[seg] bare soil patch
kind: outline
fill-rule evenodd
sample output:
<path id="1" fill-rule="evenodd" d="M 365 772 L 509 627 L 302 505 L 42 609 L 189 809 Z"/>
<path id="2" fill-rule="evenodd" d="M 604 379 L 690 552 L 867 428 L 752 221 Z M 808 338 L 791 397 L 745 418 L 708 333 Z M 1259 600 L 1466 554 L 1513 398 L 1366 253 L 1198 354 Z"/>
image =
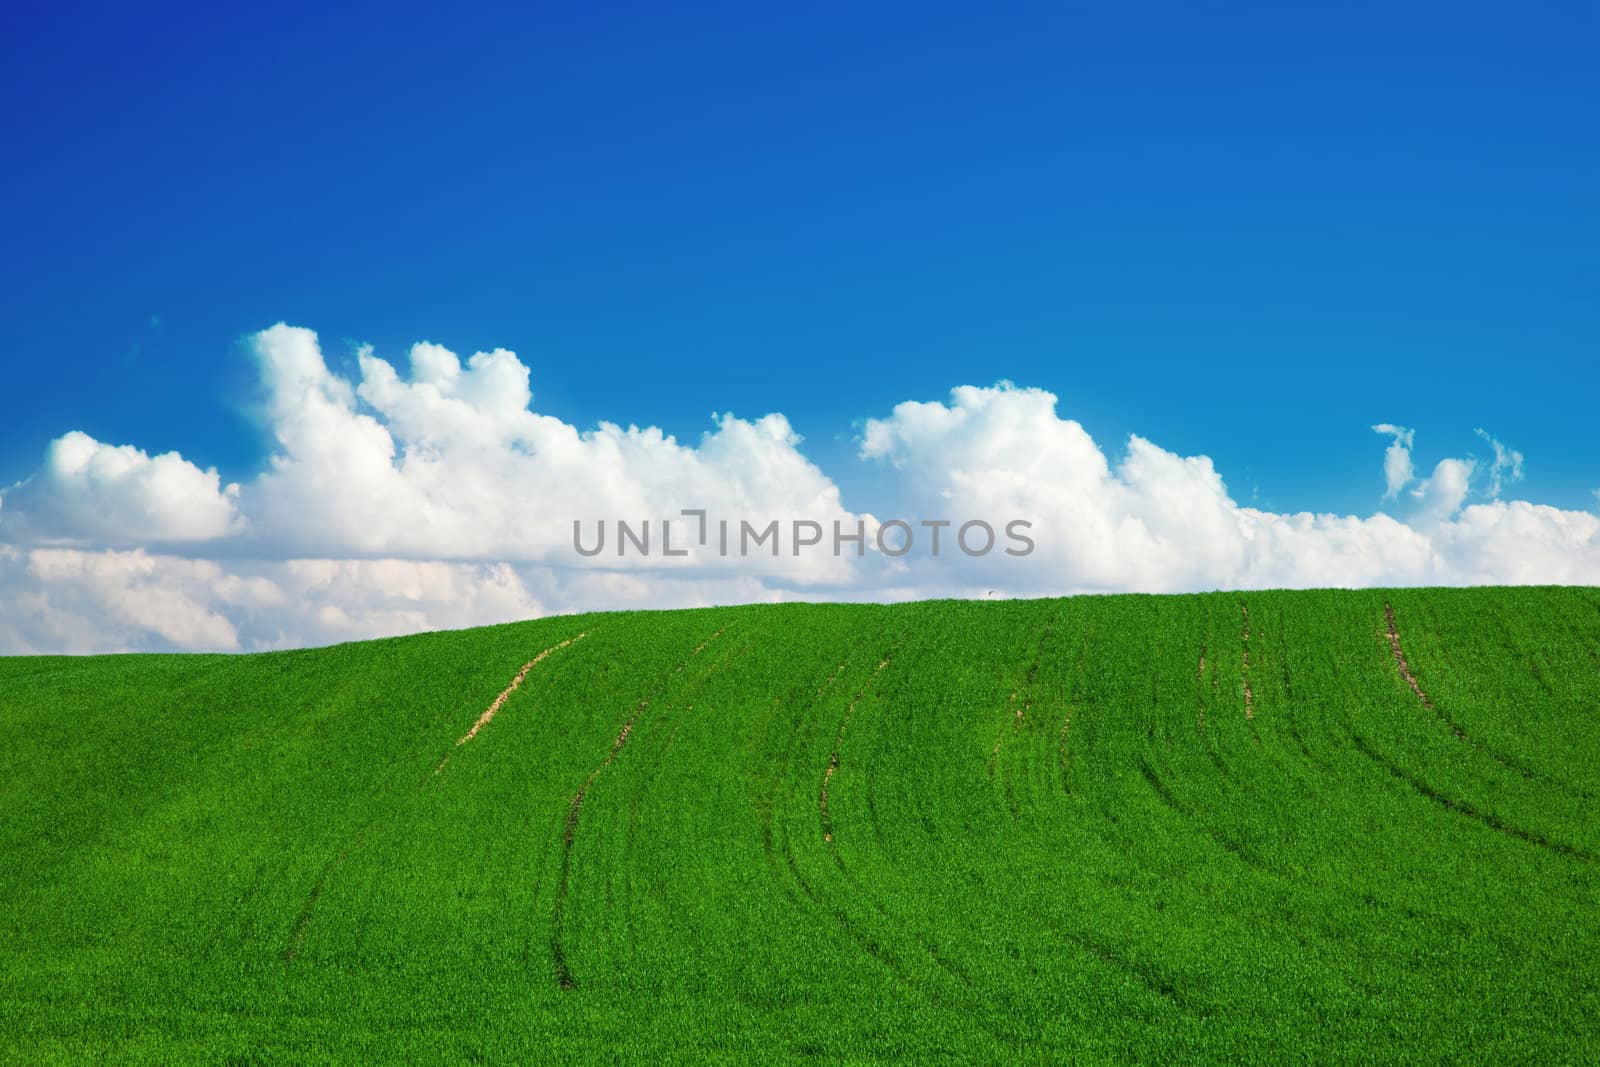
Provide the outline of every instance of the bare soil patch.
<path id="1" fill-rule="evenodd" d="M 511 695 L 523 682 L 530 671 L 552 653 L 568 646 L 586 637 L 588 632 L 586 631 L 542 651 L 521 668 L 506 688 L 501 692 L 481 715 L 468 732 L 457 741 L 457 745 L 465 744 L 476 736 L 479 731 L 489 723 Z M 443 759 L 436 771 L 443 767 Z"/>

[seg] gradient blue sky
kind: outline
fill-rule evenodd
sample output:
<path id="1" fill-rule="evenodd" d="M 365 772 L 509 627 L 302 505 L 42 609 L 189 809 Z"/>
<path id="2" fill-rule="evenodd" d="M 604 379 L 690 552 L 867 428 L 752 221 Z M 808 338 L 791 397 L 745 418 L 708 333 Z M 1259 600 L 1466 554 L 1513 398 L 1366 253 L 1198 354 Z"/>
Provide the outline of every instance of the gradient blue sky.
<path id="1" fill-rule="evenodd" d="M 392 359 L 423 338 L 463 351 L 505 345 L 533 365 L 536 408 L 569 420 L 652 423 L 693 440 L 713 410 L 786 413 L 849 499 L 876 476 L 854 459 L 852 420 L 1000 377 L 1048 389 L 1114 453 L 1130 431 L 1181 453 L 1212 455 L 1237 499 L 1275 508 L 1371 512 L 1383 491 L 1379 420 L 1416 427 L 1419 469 L 1446 455 L 1485 454 L 1480 425 L 1528 456 L 1518 496 L 1585 509 L 1600 481 L 1600 212 L 1600 17 L 1593 5 L 1523 9 L 1454 6 L 1317 10 L 1016 7 L 1000 13 L 925 5 L 534 8 L 514 17 L 380 5 L 332 17 L 283 5 L 187 12 L 69 8 L 10 13 L 0 43 L 3 263 L 0 285 L 0 486 L 28 475 L 49 439 L 71 428 L 249 476 L 265 452 L 246 410 L 252 371 L 236 339 L 282 319 L 319 330 L 329 351 L 364 340 Z"/>

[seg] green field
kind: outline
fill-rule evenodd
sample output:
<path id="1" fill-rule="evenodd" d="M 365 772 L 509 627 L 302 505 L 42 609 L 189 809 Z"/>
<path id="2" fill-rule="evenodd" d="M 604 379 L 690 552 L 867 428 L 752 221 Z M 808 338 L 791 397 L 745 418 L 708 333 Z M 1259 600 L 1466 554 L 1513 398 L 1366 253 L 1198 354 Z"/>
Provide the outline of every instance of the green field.
<path id="1" fill-rule="evenodd" d="M 0 926 L 0 1053 L 10 1060 L 475 1060 L 1008 1058 L 1595 1062 L 1600 1056 L 1600 589 L 1547 588 L 1133 596 L 872 606 L 787 605 L 579 616 L 305 651 L 246 655 L 0 659 Z M 522 668 L 543 652 L 489 721 L 463 740 Z"/>

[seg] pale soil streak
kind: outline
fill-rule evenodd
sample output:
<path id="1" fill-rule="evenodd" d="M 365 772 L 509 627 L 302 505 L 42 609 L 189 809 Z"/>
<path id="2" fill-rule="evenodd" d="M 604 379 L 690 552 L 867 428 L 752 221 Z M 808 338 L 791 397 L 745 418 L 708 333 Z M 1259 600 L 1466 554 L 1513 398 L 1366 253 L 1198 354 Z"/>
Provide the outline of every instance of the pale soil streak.
<path id="1" fill-rule="evenodd" d="M 819 802 L 820 815 L 824 842 L 832 844 L 833 838 L 829 805 L 829 785 L 840 764 L 840 746 L 857 705 L 871 683 L 886 666 L 889 661 L 887 657 L 880 662 L 866 681 L 851 700 L 837 733 L 834 747 L 821 784 Z"/>
<path id="2" fill-rule="evenodd" d="M 521 685 L 532 668 L 554 652 L 564 648 L 586 637 L 588 632 L 586 631 L 542 651 L 522 667 L 509 684 L 494 700 L 480 716 L 468 732 L 455 742 L 458 746 L 464 744 L 474 738 L 482 728 L 488 724 L 516 689 Z M 442 768 L 445 761 L 441 760 L 439 767 Z"/>
<path id="3" fill-rule="evenodd" d="M 1253 721 L 1253 692 L 1249 680 L 1250 658 L 1249 648 L 1250 630 L 1249 614 L 1247 605 L 1241 604 L 1243 626 L 1242 681 L 1245 718 Z"/>
<path id="4" fill-rule="evenodd" d="M 650 697 L 641 700 L 634 713 L 622 727 L 607 755 L 588 775 L 570 801 L 563 834 L 563 853 L 552 920 L 551 947 L 558 985 L 563 989 L 575 989 L 576 982 L 567 962 L 561 934 L 565 900 L 568 892 L 572 851 L 586 795 L 603 771 L 613 763 L 631 735 L 640 718 L 650 705 Z M 719 629 L 699 644 L 684 661 L 676 666 L 672 672 L 675 676 L 708 645 L 723 634 L 725 627 Z"/>
<path id="5" fill-rule="evenodd" d="M 1421 687 L 1404 654 L 1392 604 L 1385 603 L 1385 612 L 1387 639 L 1398 671 L 1425 708 L 1431 711 L 1436 710 L 1432 702 Z M 1446 722 L 1458 739 L 1465 740 L 1465 734 L 1452 722 Z"/>

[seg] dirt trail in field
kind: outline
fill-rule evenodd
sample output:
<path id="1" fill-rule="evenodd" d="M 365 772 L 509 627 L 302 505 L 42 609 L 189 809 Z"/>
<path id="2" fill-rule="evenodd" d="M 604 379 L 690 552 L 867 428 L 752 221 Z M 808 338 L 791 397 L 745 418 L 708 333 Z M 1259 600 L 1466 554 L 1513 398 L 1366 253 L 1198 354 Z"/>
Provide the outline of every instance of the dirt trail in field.
<path id="1" fill-rule="evenodd" d="M 640 718 L 648 709 L 653 695 L 640 700 L 632 716 L 625 722 L 604 759 L 592 769 L 571 799 L 564 826 L 562 845 L 562 858 L 552 918 L 550 944 L 558 986 L 563 989 L 575 989 L 576 983 L 566 959 L 562 931 L 565 904 L 570 883 L 571 857 L 584 803 L 588 792 L 600 776 L 614 761 L 631 736 Z M 671 672 L 673 676 L 681 673 L 692 659 L 723 634 L 725 628 L 720 628 L 704 640 Z M 663 682 L 656 693 L 666 688 Z"/>
<path id="2" fill-rule="evenodd" d="M 1397 626 L 1395 613 L 1392 605 L 1385 602 L 1385 613 L 1387 638 L 1397 670 L 1424 707 L 1432 712 L 1437 709 L 1421 687 L 1405 656 Z M 1458 739 L 1465 739 L 1464 733 L 1453 723 L 1447 723 Z"/>
<path id="3" fill-rule="evenodd" d="M 1254 695 L 1250 683 L 1249 676 L 1251 663 L 1249 645 L 1251 632 L 1248 606 L 1241 602 L 1243 647 L 1241 671 L 1244 707 L 1244 713 L 1247 720 L 1253 720 Z"/>
<path id="4" fill-rule="evenodd" d="M 829 789 L 831 780 L 837 771 L 840 763 L 840 751 L 844 737 L 858 703 L 868 688 L 890 661 L 886 656 L 878 665 L 850 702 L 836 735 L 835 743 L 821 783 L 819 799 L 820 819 L 824 842 L 831 845 L 833 838 L 831 818 L 829 807 Z"/>
<path id="5" fill-rule="evenodd" d="M 494 717 L 507 700 L 523 682 L 530 671 L 552 653 L 581 640 L 589 634 L 587 630 L 542 651 L 522 667 L 507 686 L 494 700 L 480 716 L 468 732 L 455 742 L 458 746 L 472 740 Z M 442 768 L 444 760 L 438 765 Z"/>

